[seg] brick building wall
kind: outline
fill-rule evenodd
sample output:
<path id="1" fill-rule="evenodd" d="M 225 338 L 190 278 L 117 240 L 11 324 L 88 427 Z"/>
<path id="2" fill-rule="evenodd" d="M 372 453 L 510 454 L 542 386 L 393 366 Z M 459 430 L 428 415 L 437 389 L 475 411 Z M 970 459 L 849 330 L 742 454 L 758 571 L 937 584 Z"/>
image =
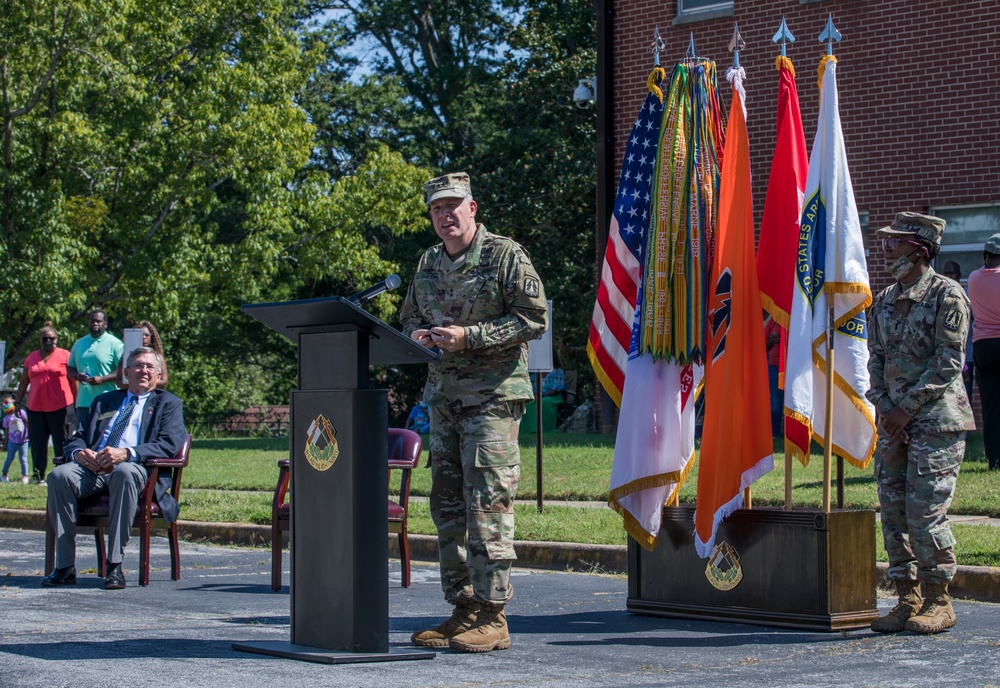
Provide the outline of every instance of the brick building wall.
<path id="1" fill-rule="evenodd" d="M 723 76 L 732 59 L 727 47 L 736 21 L 746 45 L 739 58 L 746 72 L 747 110 L 756 224 L 760 224 L 774 144 L 778 75 L 773 62 L 781 50 L 771 41 L 783 17 L 797 40 L 785 49 L 795 66 L 807 148 L 812 148 L 818 113 L 817 66 L 826 46 L 817 40 L 830 13 L 844 40 L 834 45 L 841 119 L 854 193 L 863 220 L 867 215 L 868 266 L 874 293 L 891 284 L 877 242 L 870 241 L 875 229 L 888 224 L 899 210 L 927 212 L 930 207 L 1000 204 L 1000 72 L 995 65 L 1000 49 L 1000 32 L 996 27 L 1000 0 L 983 0 L 961 3 L 919 0 L 735 0 L 731 15 L 698 20 L 695 16 L 678 19 L 676 0 L 616 0 L 613 5 L 612 83 L 609 89 L 613 94 L 615 184 L 628 135 L 646 91 L 646 79 L 654 64 L 650 49 L 656 24 L 667 46 L 660 59 L 668 74 L 674 62 L 683 58 L 692 34 L 699 54 L 716 61 L 727 113 L 730 93 Z M 979 400 L 972 400 L 980 421 Z"/>
<path id="2" fill-rule="evenodd" d="M 673 25 L 677 6 L 675 0 L 620 0 L 614 3 L 614 118 L 616 166 L 620 164 L 627 135 L 646 90 L 645 81 L 652 67 L 651 42 L 654 23 L 668 46 L 660 60 L 668 72 L 673 63 L 684 56 L 692 32 L 699 54 L 717 61 L 727 111 L 730 95 L 721 75 L 733 60 L 727 49 L 735 20 L 747 45 L 740 58 L 747 73 L 747 104 L 756 218 L 759 224 L 774 144 L 778 46 L 771 42 L 783 15 L 796 40 L 786 51 L 795 65 L 807 147 L 811 147 L 818 116 L 817 65 L 826 48 L 816 40 L 830 12 L 844 40 L 833 48 L 838 60 L 838 86 L 845 143 L 858 208 L 873 229 L 889 223 L 897 210 L 925 211 L 931 206 L 1000 203 L 1000 71 L 995 68 L 996 55 L 1000 53 L 1000 32 L 995 27 L 1000 8 L 998 0 L 947 4 L 936 0 L 826 0 L 822 2 L 735 0 L 733 16 Z M 872 248 L 870 266 L 873 290 L 889 285 L 877 247 Z"/>
<path id="3" fill-rule="evenodd" d="M 727 48 L 736 21 L 746 45 L 739 58 L 747 74 L 747 111 L 756 222 L 759 227 L 775 140 L 775 113 L 778 74 L 773 62 L 781 50 L 771 41 L 783 17 L 797 41 L 786 48 L 795 68 L 807 148 L 811 148 L 818 117 L 817 66 L 826 46 L 817 40 L 830 13 L 844 39 L 833 47 L 837 58 L 839 103 L 849 167 L 859 212 L 868 218 L 867 239 L 876 228 L 888 224 L 898 210 L 925 212 L 932 207 L 1000 203 L 1000 73 L 995 62 L 1000 50 L 1000 34 L 995 25 L 1000 12 L 1000 0 L 948 3 L 935 0 L 784 0 L 734 0 L 732 15 L 701 20 L 677 19 L 676 0 L 614 0 L 613 63 L 612 95 L 615 173 L 608 183 L 615 187 L 628 133 L 646 92 L 646 79 L 653 65 L 650 49 L 655 24 L 666 44 L 660 63 L 669 72 L 674 62 L 683 58 L 692 33 L 698 53 L 717 62 L 724 105 L 728 112 L 730 92 L 723 75 L 733 59 Z M 891 282 L 883 264 L 881 248 L 869 240 L 869 270 L 874 293 Z"/>

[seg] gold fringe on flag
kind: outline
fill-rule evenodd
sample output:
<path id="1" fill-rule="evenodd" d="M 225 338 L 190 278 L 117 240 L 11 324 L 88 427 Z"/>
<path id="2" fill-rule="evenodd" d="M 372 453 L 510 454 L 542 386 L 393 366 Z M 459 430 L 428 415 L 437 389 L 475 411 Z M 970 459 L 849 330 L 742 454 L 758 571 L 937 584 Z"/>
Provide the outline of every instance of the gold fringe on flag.
<path id="1" fill-rule="evenodd" d="M 818 68 L 818 88 L 822 91 L 822 83 L 827 63 L 831 61 L 837 64 L 838 60 L 835 56 L 826 54 L 821 59 Z"/>
<path id="2" fill-rule="evenodd" d="M 793 64 L 791 60 L 785 56 L 779 55 L 776 59 L 775 64 L 775 68 L 779 70 L 783 68 L 789 71 L 794 78 L 796 75 L 795 70 Z"/>
<path id="3" fill-rule="evenodd" d="M 647 86 L 649 91 L 656 95 L 660 102 L 663 103 L 664 99 L 663 91 L 660 89 L 659 85 L 666 77 L 666 73 L 664 69 L 660 67 L 655 67 L 651 72 L 647 80 Z"/>

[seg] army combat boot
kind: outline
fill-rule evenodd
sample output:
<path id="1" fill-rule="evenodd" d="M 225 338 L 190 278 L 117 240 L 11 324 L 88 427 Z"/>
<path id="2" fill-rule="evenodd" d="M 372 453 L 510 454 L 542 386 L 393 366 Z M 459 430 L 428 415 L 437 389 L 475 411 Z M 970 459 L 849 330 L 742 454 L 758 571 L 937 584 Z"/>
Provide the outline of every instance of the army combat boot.
<path id="1" fill-rule="evenodd" d="M 924 583 L 926 597 L 925 602 L 919 613 L 911 617 L 905 624 L 905 629 L 912 632 L 922 634 L 934 634 L 956 625 L 956 618 L 947 584 L 933 583 Z"/>
<path id="2" fill-rule="evenodd" d="M 886 615 L 872 621 L 870 626 L 873 631 L 883 633 L 897 633 L 903 631 L 906 626 L 908 620 L 920 610 L 922 602 L 919 587 L 919 581 L 899 580 L 894 582 L 899 596 L 897 605 Z"/>
<path id="3" fill-rule="evenodd" d="M 494 608 L 485 608 L 480 609 L 477 620 L 468 631 L 452 637 L 448 644 L 450 648 L 456 651 L 478 653 L 507 649 L 511 646 L 506 619 L 505 612 L 502 607 Z"/>
<path id="4" fill-rule="evenodd" d="M 480 604 L 474 600 L 467 600 L 456 605 L 450 617 L 434 628 L 414 633 L 411 637 L 411 642 L 415 645 L 425 647 L 447 647 L 450 639 L 469 630 L 476 621 L 480 610 Z"/>

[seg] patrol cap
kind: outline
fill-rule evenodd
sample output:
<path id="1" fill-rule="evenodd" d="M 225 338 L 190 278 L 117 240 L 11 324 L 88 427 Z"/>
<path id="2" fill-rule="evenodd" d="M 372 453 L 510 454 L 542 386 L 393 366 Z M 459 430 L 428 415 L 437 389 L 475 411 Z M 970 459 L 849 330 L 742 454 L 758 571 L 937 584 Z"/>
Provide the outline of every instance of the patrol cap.
<path id="1" fill-rule="evenodd" d="M 939 246 L 947 221 L 937 217 L 911 212 L 901 212 L 896 215 L 894 220 L 889 226 L 878 229 L 876 235 L 883 238 L 897 236 L 916 235 L 928 240 Z"/>
<path id="2" fill-rule="evenodd" d="M 444 198 L 464 198 L 471 195 L 471 182 L 468 174 L 464 172 L 458 172 L 444 175 L 433 179 L 425 183 L 423 187 L 425 192 L 426 204 L 430 205 L 433 201 Z"/>
<path id="3" fill-rule="evenodd" d="M 996 254 L 1000 255 L 1000 233 L 996 233 L 987 240 L 984 245 L 984 251 L 992 254 Z"/>

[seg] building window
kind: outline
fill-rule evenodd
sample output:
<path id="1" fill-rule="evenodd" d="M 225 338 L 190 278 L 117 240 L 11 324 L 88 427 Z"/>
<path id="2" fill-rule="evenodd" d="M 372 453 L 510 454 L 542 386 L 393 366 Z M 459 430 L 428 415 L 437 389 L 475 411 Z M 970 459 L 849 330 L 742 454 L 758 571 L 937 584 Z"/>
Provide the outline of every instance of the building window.
<path id="1" fill-rule="evenodd" d="M 717 10 L 732 9 L 734 4 L 731 0 L 727 2 L 718 0 L 678 0 L 678 15 L 689 15 L 697 13 Z"/>
<path id="2" fill-rule="evenodd" d="M 1000 231 L 1000 202 L 997 203 L 971 206 L 943 206 L 930 208 L 930 214 L 946 219 L 947 224 L 942 240 L 941 250 L 932 267 L 940 273 L 945 262 L 955 261 L 961 266 L 962 282 L 966 284 L 969 273 L 983 266 L 982 252 L 984 244 L 989 237 Z"/>

